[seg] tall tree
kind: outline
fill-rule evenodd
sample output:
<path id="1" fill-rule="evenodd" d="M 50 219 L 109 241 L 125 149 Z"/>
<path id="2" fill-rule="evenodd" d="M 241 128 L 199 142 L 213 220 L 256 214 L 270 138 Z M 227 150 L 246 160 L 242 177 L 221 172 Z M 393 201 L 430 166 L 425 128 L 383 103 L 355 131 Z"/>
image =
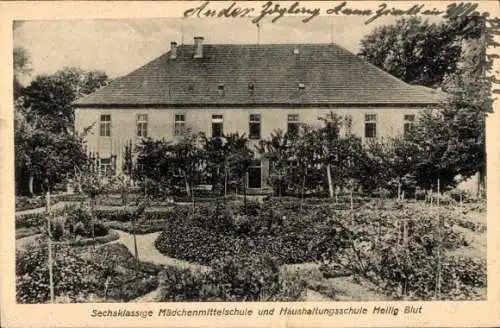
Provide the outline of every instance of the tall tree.
<path id="1" fill-rule="evenodd" d="M 395 24 L 378 27 L 370 34 L 364 37 L 361 42 L 361 49 L 359 55 L 371 63 L 408 83 L 434 87 L 440 86 L 443 79 L 446 75 L 455 71 L 461 54 L 461 44 L 462 40 L 478 38 L 481 33 L 481 20 L 477 17 L 470 17 L 456 18 L 440 23 L 430 23 L 417 17 L 399 19 Z"/>
<path id="2" fill-rule="evenodd" d="M 38 75 L 21 93 L 24 99 L 24 105 L 29 117 L 36 116 L 42 119 L 45 129 L 57 133 L 72 133 L 74 125 L 74 114 L 72 106 L 73 101 L 107 84 L 109 79 L 104 72 L 96 71 L 86 72 L 77 68 L 65 68 L 51 75 Z"/>
<path id="3" fill-rule="evenodd" d="M 14 47 L 13 52 L 14 76 L 14 99 L 17 99 L 20 95 L 21 91 L 23 87 L 20 81 L 23 77 L 28 75 L 32 72 L 30 55 L 25 48 L 21 47 Z"/>

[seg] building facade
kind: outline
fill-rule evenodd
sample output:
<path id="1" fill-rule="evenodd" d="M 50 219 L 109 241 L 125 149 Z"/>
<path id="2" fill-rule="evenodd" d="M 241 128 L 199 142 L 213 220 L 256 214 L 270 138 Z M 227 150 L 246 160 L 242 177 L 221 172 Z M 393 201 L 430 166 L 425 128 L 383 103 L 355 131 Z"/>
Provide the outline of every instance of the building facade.
<path id="1" fill-rule="evenodd" d="M 430 88 L 409 85 L 372 65 L 337 45 L 323 44 L 205 45 L 199 36 L 192 45 L 179 45 L 171 42 L 170 51 L 126 76 L 115 80 L 107 86 L 75 102 L 75 126 L 78 132 L 92 125 L 87 141 L 89 152 L 99 153 L 101 170 L 113 169 L 117 174 L 121 173 L 125 144 L 136 144 L 142 137 L 175 141 L 187 129 L 213 136 L 236 132 L 245 133 L 249 138 L 251 147 L 261 139 L 266 138 L 275 130 L 296 131 L 300 124 L 318 125 L 318 117 L 324 117 L 330 112 L 352 118 L 352 132 L 365 139 L 395 136 L 410 128 L 422 109 L 436 106 L 443 98 L 442 94 Z M 268 172 L 267 163 L 258 161 L 250 173 L 249 188 L 265 187 Z"/>

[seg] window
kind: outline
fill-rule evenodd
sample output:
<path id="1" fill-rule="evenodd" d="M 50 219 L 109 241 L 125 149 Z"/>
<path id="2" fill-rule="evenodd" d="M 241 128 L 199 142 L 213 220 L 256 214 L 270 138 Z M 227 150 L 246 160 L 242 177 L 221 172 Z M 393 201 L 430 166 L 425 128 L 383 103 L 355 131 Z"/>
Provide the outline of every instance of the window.
<path id="1" fill-rule="evenodd" d="M 298 136 L 299 132 L 300 123 L 299 116 L 298 114 L 289 114 L 288 117 L 287 124 L 287 133 L 291 136 Z"/>
<path id="2" fill-rule="evenodd" d="M 224 84 L 220 83 L 221 84 L 218 84 L 217 88 L 219 96 L 224 96 Z"/>
<path id="3" fill-rule="evenodd" d="M 298 89 L 301 91 L 305 89 L 305 84 L 303 83 L 299 83 L 298 85 Z"/>
<path id="4" fill-rule="evenodd" d="M 261 188 L 262 184 L 261 183 L 261 162 L 259 161 L 252 161 L 252 162 L 248 169 L 248 179 L 247 184 L 248 188 Z"/>
<path id="5" fill-rule="evenodd" d="M 223 115 L 212 115 L 212 137 L 219 137 L 223 135 Z"/>
<path id="6" fill-rule="evenodd" d="M 261 131 L 261 115 L 259 114 L 250 114 L 249 121 L 249 138 L 252 139 L 260 139 Z"/>
<path id="7" fill-rule="evenodd" d="M 185 114 L 175 114 L 174 125 L 174 136 L 179 136 L 185 133 L 186 127 L 186 125 Z"/>
<path id="8" fill-rule="evenodd" d="M 100 118 L 100 136 L 109 137 L 111 136 L 111 115 L 101 115 Z"/>
<path id="9" fill-rule="evenodd" d="M 140 137 L 147 137 L 148 133 L 148 115 L 146 114 L 141 114 L 137 115 L 137 136 Z"/>
<path id="10" fill-rule="evenodd" d="M 414 127 L 415 121 L 415 115 L 411 114 L 406 114 L 408 115 L 404 115 L 404 136 L 408 136 L 410 134 Z"/>
<path id="11" fill-rule="evenodd" d="M 376 114 L 366 114 L 365 117 L 365 138 L 375 138 L 377 137 L 376 124 L 376 118 L 377 118 Z"/>
<path id="12" fill-rule="evenodd" d="M 100 175 L 107 175 L 112 174 L 113 171 L 112 166 L 112 158 L 100 158 L 99 163 L 99 169 Z"/>
<path id="13" fill-rule="evenodd" d="M 254 83 L 250 82 L 249 84 L 248 82 L 248 89 L 250 93 L 253 93 L 254 89 L 255 91 L 255 87 Z"/>

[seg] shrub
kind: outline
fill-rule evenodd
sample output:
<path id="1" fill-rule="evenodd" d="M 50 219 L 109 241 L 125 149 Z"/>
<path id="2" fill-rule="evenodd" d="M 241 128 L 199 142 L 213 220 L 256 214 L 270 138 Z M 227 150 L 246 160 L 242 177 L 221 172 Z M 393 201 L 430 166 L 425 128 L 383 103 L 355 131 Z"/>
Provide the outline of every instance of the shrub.
<path id="1" fill-rule="evenodd" d="M 46 214 L 42 213 L 36 213 L 34 214 L 16 215 L 15 219 L 15 223 L 16 229 L 22 228 L 39 227 L 40 227 L 46 224 Z"/>
<path id="2" fill-rule="evenodd" d="M 477 200 L 477 198 L 475 194 L 468 190 L 454 188 L 446 193 L 448 195 L 454 200 L 457 202 L 462 201 L 463 203 L 467 203 L 472 202 Z"/>
<path id="3" fill-rule="evenodd" d="M 73 231 L 75 235 L 84 236 L 86 235 L 85 227 L 83 222 L 77 222 L 73 228 Z"/>
<path id="4" fill-rule="evenodd" d="M 211 264 L 213 269 L 207 272 L 195 271 L 173 267 L 168 267 L 160 275 L 160 301 L 242 301 L 297 300 L 304 288 L 297 278 L 291 279 L 285 276 L 281 277 L 277 263 L 270 258 L 257 256 L 243 257 L 228 256 Z"/>
<path id="5" fill-rule="evenodd" d="M 113 231 L 108 231 L 110 232 L 103 236 L 95 236 L 95 238 L 86 238 L 74 240 L 73 240 L 67 243 L 70 245 L 75 246 L 87 246 L 97 244 L 104 244 L 119 239 L 119 235 L 117 232 Z"/>
<path id="6" fill-rule="evenodd" d="M 56 219 L 51 219 L 51 234 L 53 239 L 57 241 L 61 240 L 65 233 L 64 224 L 64 219 L 62 218 L 54 218 Z"/>
<path id="7" fill-rule="evenodd" d="M 47 256 L 48 249 L 46 243 L 39 243 L 27 248 L 25 252 L 16 254 L 16 298 L 18 303 L 46 303 L 49 299 L 49 278 L 47 261 L 48 255 Z M 98 288 L 98 283 L 92 277 L 92 269 L 90 263 L 78 257 L 76 253 L 70 248 L 59 245 L 54 245 L 54 257 L 53 274 L 55 295 L 66 295 L 72 300 L 82 293 L 86 293 L 90 290 Z"/>
<path id="8" fill-rule="evenodd" d="M 157 285 L 157 273 L 161 270 L 161 266 L 141 262 L 139 273 L 135 267 L 135 260 L 126 247 L 120 244 L 105 245 L 90 252 L 81 252 L 61 244 L 56 244 L 53 248 L 54 263 L 53 268 L 54 289 L 56 298 L 66 300 L 66 302 L 88 302 L 90 298 L 95 296 L 105 301 L 111 299 L 121 301 L 128 301 L 143 295 L 155 289 Z M 16 252 L 16 297 L 18 303 L 45 303 L 49 301 L 49 283 L 47 259 L 47 243 L 38 243 L 29 246 L 24 252 Z"/>

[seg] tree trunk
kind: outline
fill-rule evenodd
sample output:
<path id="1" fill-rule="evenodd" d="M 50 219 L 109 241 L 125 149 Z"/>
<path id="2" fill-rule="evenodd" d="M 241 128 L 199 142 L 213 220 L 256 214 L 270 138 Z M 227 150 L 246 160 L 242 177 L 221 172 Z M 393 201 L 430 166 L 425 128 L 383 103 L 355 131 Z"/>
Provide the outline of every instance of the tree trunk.
<path id="1" fill-rule="evenodd" d="M 34 175 L 32 174 L 29 175 L 28 183 L 28 187 L 31 198 L 32 197 L 34 196 L 34 190 L 33 186 L 34 180 Z"/>
<path id="2" fill-rule="evenodd" d="M 334 196 L 332 181 L 331 170 L 330 165 L 329 163 L 326 167 L 327 173 L 328 184 L 329 190 L 329 194 L 330 198 L 333 198 Z"/>

